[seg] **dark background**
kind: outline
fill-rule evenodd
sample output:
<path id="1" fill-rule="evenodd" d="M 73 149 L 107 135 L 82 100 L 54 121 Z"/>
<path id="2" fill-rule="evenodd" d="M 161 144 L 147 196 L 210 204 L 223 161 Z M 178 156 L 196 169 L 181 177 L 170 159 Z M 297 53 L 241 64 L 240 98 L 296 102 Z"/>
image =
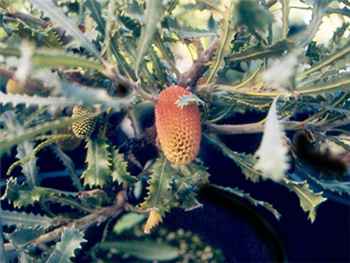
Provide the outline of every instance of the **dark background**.
<path id="1" fill-rule="evenodd" d="M 244 176 L 234 162 L 223 156 L 221 152 L 204 140 L 201 149 L 201 157 L 209 168 L 211 176 L 211 182 L 225 186 L 238 187 L 258 199 L 270 202 L 282 215 L 279 222 L 270 213 L 262 208 L 255 208 L 242 199 L 237 198 L 236 202 L 230 204 L 217 193 L 208 191 L 201 194 L 201 199 L 204 207 L 188 212 L 177 210 L 172 212 L 166 219 L 167 226 L 173 228 L 182 227 L 199 234 L 212 245 L 222 249 L 228 262 L 322 262 L 332 263 L 339 262 L 350 262 L 350 211 L 348 206 L 328 200 L 320 205 L 317 211 L 317 217 L 314 223 L 310 222 L 299 204 L 299 200 L 295 193 L 289 191 L 286 187 L 268 181 L 260 182 L 255 184 L 247 181 Z M 221 137 L 231 148 L 238 151 L 254 152 L 259 145 L 261 135 L 241 135 Z"/>
<path id="2" fill-rule="evenodd" d="M 282 215 L 279 222 L 270 213 L 263 208 L 254 207 L 244 200 L 237 198 L 232 202 L 228 202 L 226 198 L 219 193 L 207 188 L 199 194 L 204 207 L 188 212 L 175 208 L 165 219 L 164 224 L 171 229 L 183 228 L 200 235 L 206 242 L 215 247 L 222 249 L 228 263 L 241 262 L 323 262 L 327 263 L 350 262 L 350 212 L 349 207 L 329 200 L 321 204 L 317 212 L 317 218 L 313 224 L 307 219 L 307 215 L 299 205 L 299 200 L 295 193 L 291 192 L 285 187 L 269 181 L 254 183 L 247 181 L 235 163 L 227 158 L 216 148 L 203 139 L 201 148 L 200 157 L 209 169 L 211 182 L 223 186 L 238 187 L 257 199 L 270 202 Z M 261 135 L 245 135 L 225 136 L 221 137 L 231 149 L 241 152 L 255 152 L 261 140 Z M 44 150 L 38 163 L 41 172 L 63 169 L 57 163 L 50 150 Z M 47 186 L 69 190 L 69 185 L 62 179 L 55 180 L 51 177 Z M 84 149 L 82 148 L 71 154 L 76 164 L 84 165 Z M 256 121 L 256 116 L 253 118 L 243 117 L 234 121 L 238 123 Z M 6 170 L 10 160 L 6 157 L 2 159 L 3 171 Z M 92 234 L 97 239 L 101 230 L 91 229 Z"/>

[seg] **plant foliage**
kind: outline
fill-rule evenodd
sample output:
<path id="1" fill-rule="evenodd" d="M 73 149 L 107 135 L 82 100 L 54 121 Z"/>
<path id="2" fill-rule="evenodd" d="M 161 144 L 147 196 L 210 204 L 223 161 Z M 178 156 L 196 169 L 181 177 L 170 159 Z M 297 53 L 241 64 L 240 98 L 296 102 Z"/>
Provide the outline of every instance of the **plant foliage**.
<path id="1" fill-rule="evenodd" d="M 244 205 L 267 209 L 277 219 L 283 220 L 282 209 L 269 202 L 256 199 L 239 185 L 219 185 L 205 158 L 208 144 L 217 156 L 231 161 L 250 183 L 260 184 L 264 179 L 280 185 L 297 197 L 301 208 L 312 223 L 317 219 L 317 209 L 329 200 L 350 204 L 350 180 L 348 174 L 339 174 L 302 158 L 292 139 L 293 133 L 304 129 L 309 135 L 311 149 L 327 159 L 349 166 L 349 140 L 350 82 L 349 1 L 332 1 L 178 0 L 72 0 L 68 1 L 40 0 L 0 0 L 0 182 L 1 188 L 0 235 L 0 261 L 8 255 L 20 262 L 119 262 L 169 261 L 174 262 L 226 262 L 220 251 L 203 242 L 195 233 L 180 231 L 170 232 L 163 223 L 168 213 L 175 213 L 180 209 L 187 211 L 186 216 L 191 216 L 191 210 L 202 206 L 200 195 L 209 186 L 234 198 L 245 199 Z M 192 104 L 197 104 L 200 110 L 203 147 L 196 160 L 187 165 L 174 165 L 165 158 L 158 142 L 154 122 L 154 107 L 162 90 L 171 85 L 185 86 L 193 94 L 179 98 L 176 103 L 180 110 Z M 248 142 L 244 142 L 247 149 L 239 150 L 225 139 L 229 136 L 239 136 L 245 134 L 263 134 L 262 150 L 258 151 Z M 324 17 L 340 17 L 341 25 L 325 38 L 321 30 L 325 23 Z M 311 17 L 309 22 L 294 20 L 296 9 L 304 10 Z M 86 109 L 82 114 L 75 114 L 77 109 Z M 282 155 L 269 161 L 278 151 Z M 255 119 L 243 119 L 253 114 Z M 93 237 L 90 233 L 102 233 Z"/>

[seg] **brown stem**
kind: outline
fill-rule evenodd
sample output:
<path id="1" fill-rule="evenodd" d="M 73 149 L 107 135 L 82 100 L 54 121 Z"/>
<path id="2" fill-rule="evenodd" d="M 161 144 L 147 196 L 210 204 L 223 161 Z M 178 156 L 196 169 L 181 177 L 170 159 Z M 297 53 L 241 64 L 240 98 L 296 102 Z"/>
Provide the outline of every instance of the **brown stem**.
<path id="1" fill-rule="evenodd" d="M 28 243 L 33 245 L 40 246 L 44 245 L 49 242 L 59 239 L 65 228 L 69 228 L 73 227 L 83 231 L 94 225 L 100 224 L 109 219 L 114 218 L 121 214 L 125 209 L 127 205 L 126 192 L 122 191 L 117 194 L 116 200 L 114 205 L 107 207 L 101 208 L 96 210 L 92 213 L 86 216 L 63 225 L 47 233 L 42 235 Z M 5 247 L 7 251 L 15 249 L 12 244 L 6 244 Z"/>
<path id="2" fill-rule="evenodd" d="M 210 60 L 214 54 L 219 45 L 220 41 L 219 39 L 216 39 L 210 46 L 207 50 L 205 50 L 193 64 L 191 68 L 180 76 L 178 84 L 181 86 L 186 87 L 188 86 L 193 87 L 201 76 L 202 76 L 204 67 Z"/>
<path id="3" fill-rule="evenodd" d="M 14 72 L 6 69 L 0 68 L 0 76 L 2 76 L 8 79 L 12 78 L 14 76 Z"/>
<path id="4" fill-rule="evenodd" d="M 257 123 L 241 124 L 233 124 L 235 125 L 227 124 L 218 124 L 206 123 L 208 130 L 217 134 L 229 135 L 240 134 L 251 134 L 262 133 L 264 130 L 264 122 L 255 122 Z M 345 125 L 350 124 L 350 119 L 344 119 L 331 123 L 320 122 L 318 123 L 310 124 L 311 127 L 316 127 L 320 129 L 325 130 L 334 128 Z M 283 121 L 284 129 L 290 131 L 304 129 L 306 124 L 305 122 L 301 121 L 300 122 L 296 121 L 289 121 L 284 123 Z"/>

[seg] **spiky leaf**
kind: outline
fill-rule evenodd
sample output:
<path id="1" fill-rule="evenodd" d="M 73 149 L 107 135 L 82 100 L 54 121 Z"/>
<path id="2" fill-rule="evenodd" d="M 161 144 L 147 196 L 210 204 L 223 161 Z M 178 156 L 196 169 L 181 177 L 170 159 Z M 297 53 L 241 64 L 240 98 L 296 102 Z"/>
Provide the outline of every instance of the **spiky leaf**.
<path id="1" fill-rule="evenodd" d="M 9 178 L 7 181 L 6 189 L 2 199 L 6 199 L 11 203 L 12 203 L 15 208 L 28 207 L 26 206 L 32 205 L 37 202 L 42 198 L 48 195 L 47 191 L 39 187 L 35 187 L 33 188 L 28 185 L 29 184 L 23 183 L 19 183 L 17 179 L 18 178 Z"/>
<path id="2" fill-rule="evenodd" d="M 263 207 L 273 214 L 278 221 L 282 215 L 273 207 L 273 205 L 268 202 L 255 199 L 251 195 L 236 187 L 235 188 L 218 186 L 219 185 L 211 185 L 213 186 L 217 189 L 218 189 L 245 199 L 255 206 L 261 206 Z"/>
<path id="3" fill-rule="evenodd" d="M 113 181 L 117 181 L 119 184 L 128 183 L 134 183 L 138 180 L 130 174 L 127 169 L 128 165 L 124 158 L 124 154 L 119 153 L 117 149 L 115 149 L 112 156 L 112 164 L 113 168 L 112 177 Z"/>
<path id="4" fill-rule="evenodd" d="M 138 72 L 145 55 L 150 47 L 152 43 L 154 35 L 161 20 L 163 16 L 164 10 L 161 0 L 146 0 L 145 20 L 145 24 L 142 30 L 141 36 L 138 43 L 136 63 L 135 69 L 137 73 Z"/>
<path id="5" fill-rule="evenodd" d="M 144 214 L 133 213 L 129 213 L 125 215 L 124 215 L 118 220 L 113 229 L 113 230 L 116 234 L 120 234 L 128 230 L 142 222 L 146 218 Z"/>
<path id="6" fill-rule="evenodd" d="M 299 199 L 300 203 L 300 205 L 304 211 L 304 212 L 308 213 L 308 218 L 312 223 L 315 221 L 316 217 L 316 210 L 321 203 L 325 202 L 328 198 L 323 197 L 323 192 L 319 192 L 317 193 L 313 192 L 306 180 L 303 182 L 298 182 L 287 179 L 284 179 L 284 182 L 287 187 L 291 190 L 296 193 Z"/>
<path id="7" fill-rule="evenodd" d="M 17 226 L 33 228 L 34 227 L 40 227 L 47 228 L 51 225 L 52 225 L 53 221 L 52 219 L 45 216 L 37 215 L 29 213 L 13 211 L 10 211 L 2 210 L 0 214 L 0 219 L 3 225 L 11 226 L 15 225 Z"/>
<path id="8" fill-rule="evenodd" d="M 233 151 L 228 147 L 221 141 L 216 137 L 212 135 L 205 135 L 205 136 L 209 141 L 211 143 L 215 145 L 221 150 L 223 154 L 232 160 L 239 166 L 246 177 L 247 179 L 252 181 L 253 182 L 257 182 L 260 180 L 261 174 L 260 172 L 253 168 L 256 162 L 256 159 L 253 155 L 249 154 L 240 153 Z"/>
<path id="9" fill-rule="evenodd" d="M 31 0 L 32 4 L 42 11 L 50 18 L 52 22 L 65 29 L 67 33 L 74 37 L 81 45 L 87 49 L 94 55 L 99 58 L 99 53 L 90 41 L 79 29 L 70 18 L 65 15 L 62 10 L 55 5 L 52 0 Z"/>
<path id="10" fill-rule="evenodd" d="M 91 187 L 103 187 L 109 183 L 111 178 L 112 171 L 110 167 L 111 155 L 108 144 L 105 140 L 101 139 L 94 140 L 88 140 L 87 145 L 87 158 L 86 156 L 87 169 L 83 172 L 82 177 L 84 180 L 84 185 Z"/>
<path id="11" fill-rule="evenodd" d="M 53 251 L 50 255 L 46 262 L 47 263 L 72 263 L 71 258 L 75 257 L 76 250 L 82 249 L 81 248 L 81 244 L 87 241 L 82 237 L 84 237 L 84 233 L 77 229 L 73 228 L 65 228 L 61 236 L 61 240 L 57 243 Z"/>
<path id="12" fill-rule="evenodd" d="M 28 242 L 36 238 L 44 232 L 42 228 L 41 227 L 29 228 L 18 227 L 16 230 L 11 233 L 6 235 L 6 238 L 10 240 L 13 245 L 17 248 L 21 248 L 25 247 Z"/>
<path id="13" fill-rule="evenodd" d="M 148 193 L 146 198 L 142 204 L 141 203 L 141 208 L 146 209 L 155 208 L 159 209 L 162 214 L 170 209 L 173 197 L 171 190 L 171 185 L 172 179 L 176 174 L 176 170 L 172 168 L 170 164 L 165 157 L 160 157 L 153 165 L 151 171 L 151 175 L 149 180 Z"/>

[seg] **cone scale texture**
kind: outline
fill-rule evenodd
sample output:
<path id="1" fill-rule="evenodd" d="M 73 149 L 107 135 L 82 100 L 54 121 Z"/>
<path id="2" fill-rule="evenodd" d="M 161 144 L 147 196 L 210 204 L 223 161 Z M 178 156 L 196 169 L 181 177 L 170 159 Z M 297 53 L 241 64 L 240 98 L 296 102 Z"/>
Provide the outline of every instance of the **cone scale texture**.
<path id="1" fill-rule="evenodd" d="M 190 92 L 179 86 L 171 86 L 161 92 L 155 108 L 156 128 L 160 146 L 166 157 L 171 163 L 178 165 L 184 165 L 189 163 L 195 159 L 199 151 L 201 136 L 201 131 L 200 114 L 198 106 L 194 103 L 185 106 L 181 108 L 176 105 L 176 101 L 183 96 L 191 95 Z"/>

